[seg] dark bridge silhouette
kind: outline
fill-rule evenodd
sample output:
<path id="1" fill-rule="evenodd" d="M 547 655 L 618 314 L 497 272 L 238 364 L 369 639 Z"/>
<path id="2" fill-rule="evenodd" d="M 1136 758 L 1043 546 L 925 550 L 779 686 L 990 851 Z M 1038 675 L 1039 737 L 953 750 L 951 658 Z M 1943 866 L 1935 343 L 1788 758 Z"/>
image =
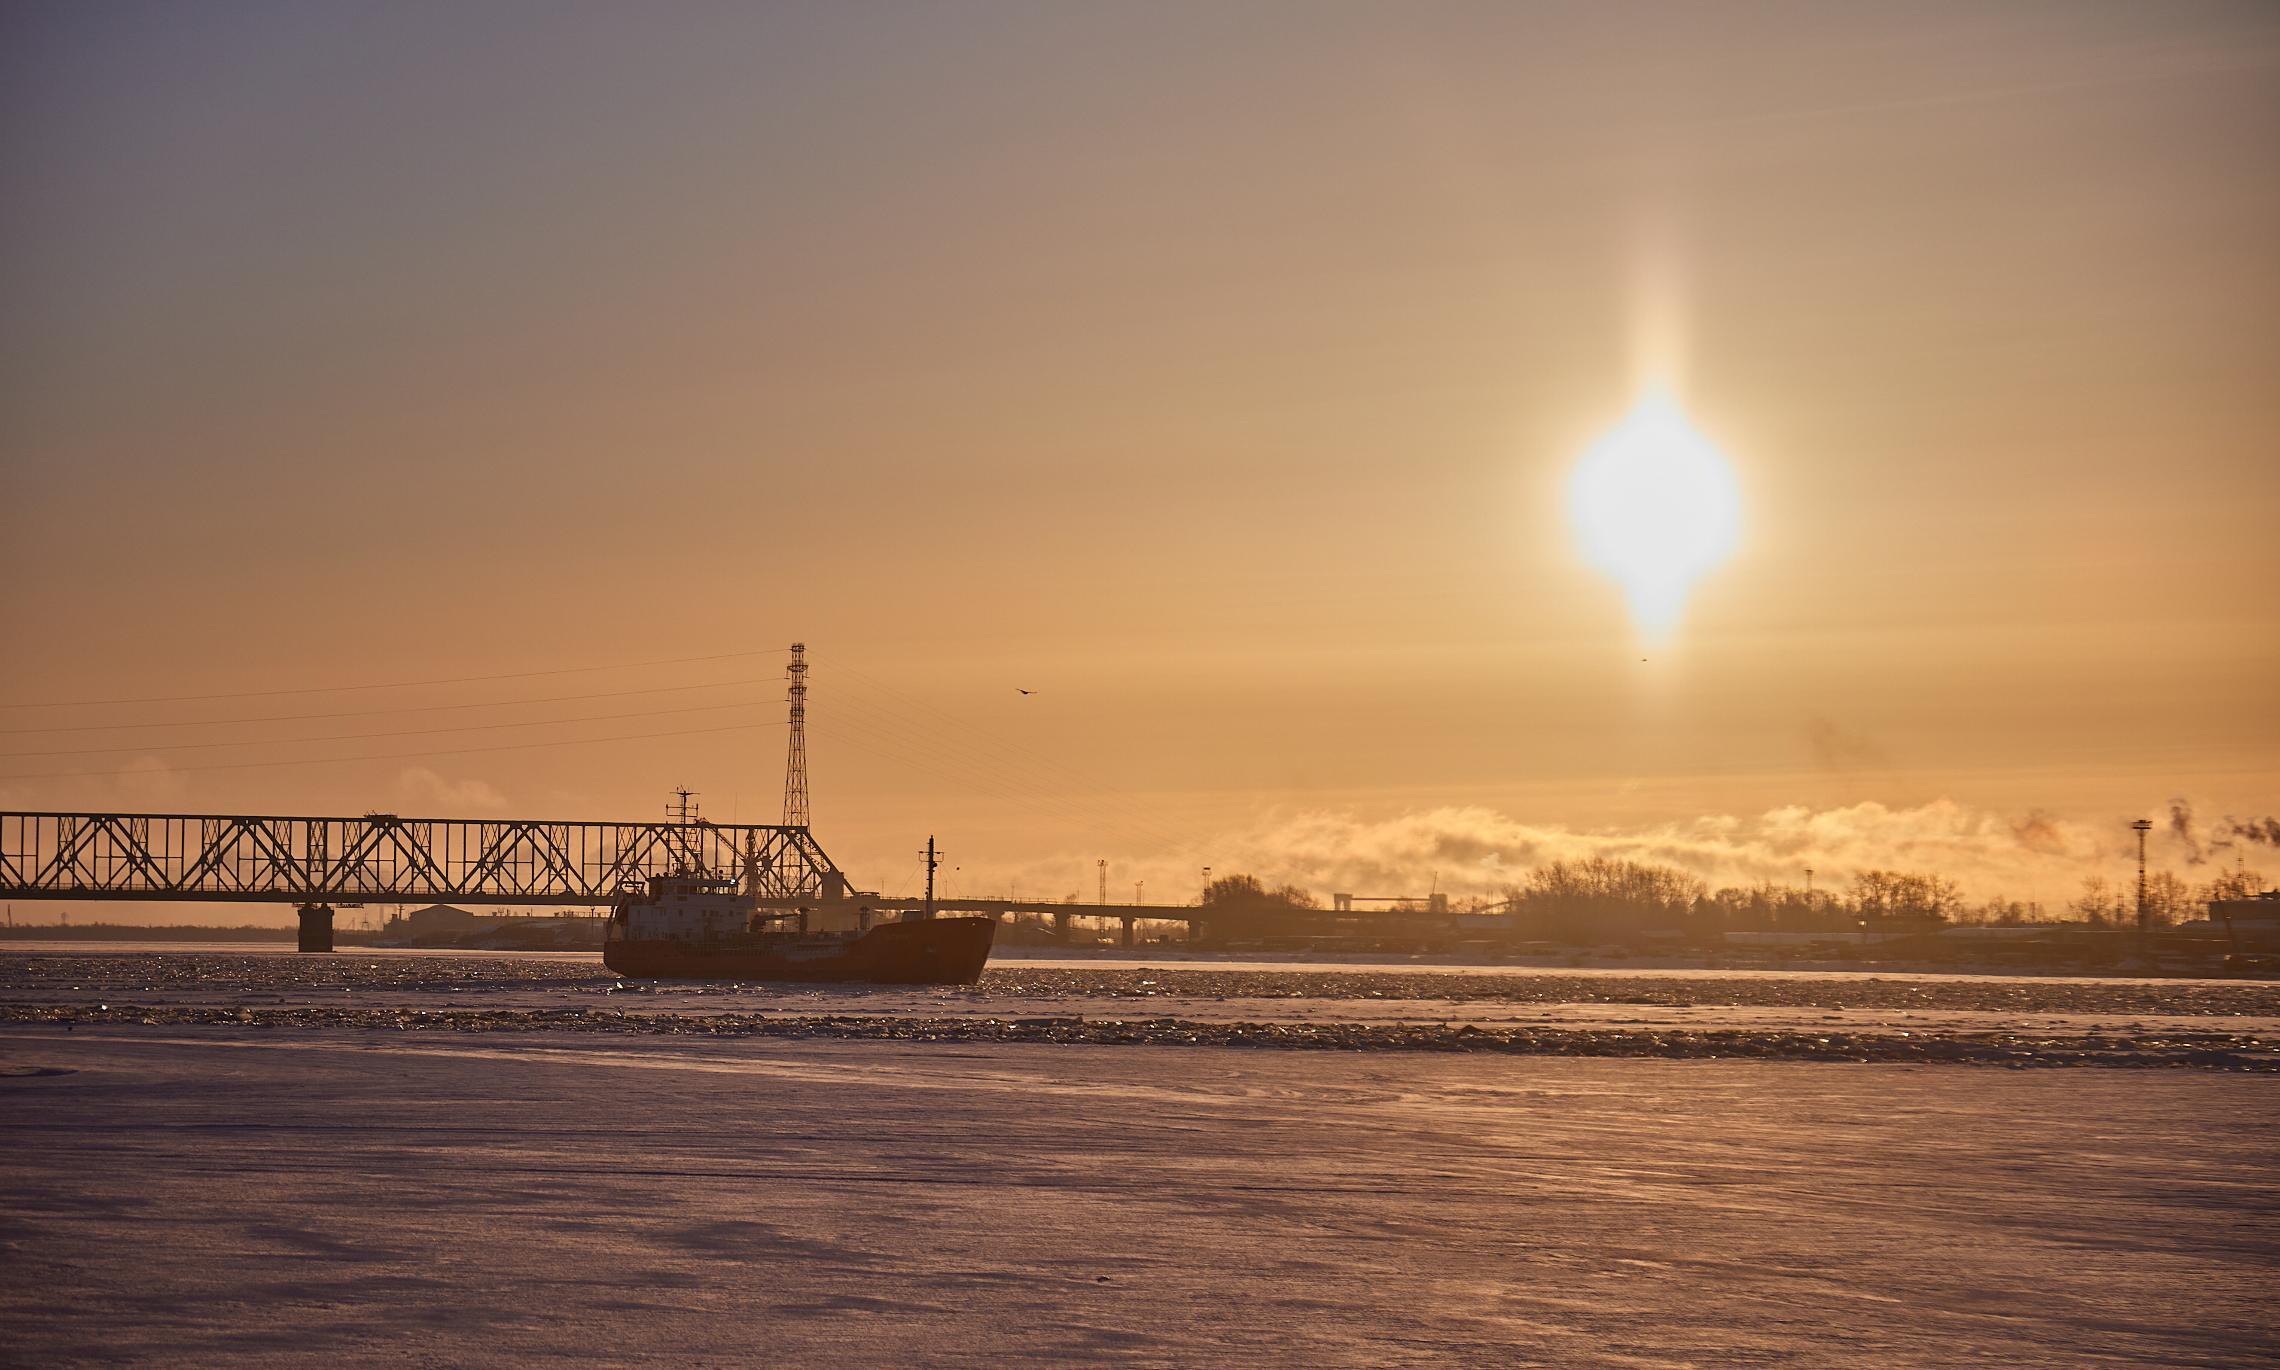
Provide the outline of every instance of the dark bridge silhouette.
<path id="1" fill-rule="evenodd" d="M 605 906 L 654 875 L 697 869 L 734 879 L 753 898 L 783 906 L 851 900 L 879 912 L 918 909 L 920 900 L 856 893 L 805 826 L 717 824 L 705 821 L 621 823 L 541 820 L 416 818 L 377 813 L 355 818 L 0 811 L 0 898 L 289 903 L 299 907 L 303 949 L 330 950 L 334 905 L 431 901 L 496 905 Z M 1319 911 L 1275 906 L 1090 904 L 943 898 L 933 904 L 942 911 L 1048 916 L 1064 936 L 1077 919 L 1116 922 L 1129 946 L 1139 921 L 1183 922 L 1192 938 L 1371 932 L 1392 934 L 1449 924 L 1444 910 Z"/>
<path id="2" fill-rule="evenodd" d="M 84 899 L 291 903 L 301 908 L 304 947 L 315 939 L 330 947 L 333 904 L 368 902 L 459 901 L 487 904 L 604 905 L 653 875 L 694 868 L 736 878 L 747 893 L 766 899 L 835 898 L 846 894 L 846 879 L 805 828 L 763 825 L 411 818 L 379 813 L 355 818 L 104 813 L 0 812 L 0 896 L 11 900 Z"/>

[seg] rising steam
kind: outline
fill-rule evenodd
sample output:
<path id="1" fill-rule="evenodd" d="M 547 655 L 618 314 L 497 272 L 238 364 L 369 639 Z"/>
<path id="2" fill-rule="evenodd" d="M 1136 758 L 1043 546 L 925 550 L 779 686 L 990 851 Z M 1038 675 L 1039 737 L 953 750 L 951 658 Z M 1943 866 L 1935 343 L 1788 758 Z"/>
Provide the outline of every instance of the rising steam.
<path id="1" fill-rule="evenodd" d="M 1599 856 L 1678 867 L 1717 887 L 1802 883 L 1810 866 L 1820 888 L 1839 889 L 1861 870 L 1896 869 L 1935 873 L 1957 881 L 1971 897 L 2036 898 L 2056 909 L 2075 894 L 2086 875 L 2117 877 L 2135 865 L 2135 838 L 2124 823 L 2085 823 L 2038 809 L 2006 814 L 1941 800 L 1910 808 L 1871 803 L 1819 810 L 1792 805 L 1753 815 L 1714 815 L 1630 828 L 1585 829 L 1525 821 L 1483 807 L 1443 807 L 1375 819 L 1334 811 L 1287 811 L 1175 857 L 1126 865 L 1131 877 L 1146 877 L 1151 894 L 1187 889 L 1200 866 L 1250 873 L 1271 884 L 1292 883 L 1322 894 L 1343 891 L 1376 895 L 1419 895 L 1434 887 L 1459 898 L 1500 895 L 1542 863 Z M 2280 845 L 2280 819 L 2229 819 L 2206 837 L 2194 825 L 2190 805 L 2179 800 L 2154 852 L 2157 866 L 2185 866 L 2241 842 Z M 1021 878 L 1043 886 L 1055 878 L 1042 863 Z"/>

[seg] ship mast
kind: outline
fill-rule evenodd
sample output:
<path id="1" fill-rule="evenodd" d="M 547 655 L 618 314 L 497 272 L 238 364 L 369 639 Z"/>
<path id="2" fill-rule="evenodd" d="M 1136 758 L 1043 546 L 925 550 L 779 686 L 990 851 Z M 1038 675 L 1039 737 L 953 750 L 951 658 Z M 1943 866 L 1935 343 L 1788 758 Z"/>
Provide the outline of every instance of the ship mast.
<path id="1" fill-rule="evenodd" d="M 934 918 L 934 893 L 935 875 L 939 860 L 935 839 L 931 834 L 924 855 L 926 874 L 925 895 L 920 917 L 923 920 Z"/>
<path id="2" fill-rule="evenodd" d="M 683 786 L 672 791 L 675 800 L 666 813 L 675 825 L 677 875 L 700 876 L 708 873 L 701 858 L 701 850 L 696 830 L 700 822 L 697 805 L 691 802 L 697 794 Z"/>

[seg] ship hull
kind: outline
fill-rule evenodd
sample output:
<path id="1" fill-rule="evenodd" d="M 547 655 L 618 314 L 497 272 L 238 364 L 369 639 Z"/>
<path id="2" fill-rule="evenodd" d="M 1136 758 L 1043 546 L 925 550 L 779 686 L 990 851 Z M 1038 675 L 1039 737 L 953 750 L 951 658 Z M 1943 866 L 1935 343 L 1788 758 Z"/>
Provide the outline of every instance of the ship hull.
<path id="1" fill-rule="evenodd" d="M 997 924 L 993 918 L 957 917 L 880 924 L 854 939 L 828 940 L 782 935 L 746 941 L 616 940 L 604 944 L 604 964 L 617 974 L 639 978 L 778 981 L 915 985 L 974 984 L 986 964 Z"/>

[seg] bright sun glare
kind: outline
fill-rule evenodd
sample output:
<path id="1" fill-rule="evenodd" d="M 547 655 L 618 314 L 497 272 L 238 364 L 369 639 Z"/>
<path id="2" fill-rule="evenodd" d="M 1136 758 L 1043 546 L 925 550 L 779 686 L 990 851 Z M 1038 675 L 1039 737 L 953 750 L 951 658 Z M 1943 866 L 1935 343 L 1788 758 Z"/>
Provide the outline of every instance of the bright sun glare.
<path id="1" fill-rule="evenodd" d="M 1613 430 L 1590 447 L 1574 470 L 1569 489 L 1570 516 L 1585 560 L 1623 585 L 1635 625 L 1645 640 L 1663 642 L 1675 631 L 1693 581 L 1731 556 L 1739 539 L 1740 493 L 1732 468 L 1714 446 L 1692 428 L 1669 392 L 1651 389 Z"/>

